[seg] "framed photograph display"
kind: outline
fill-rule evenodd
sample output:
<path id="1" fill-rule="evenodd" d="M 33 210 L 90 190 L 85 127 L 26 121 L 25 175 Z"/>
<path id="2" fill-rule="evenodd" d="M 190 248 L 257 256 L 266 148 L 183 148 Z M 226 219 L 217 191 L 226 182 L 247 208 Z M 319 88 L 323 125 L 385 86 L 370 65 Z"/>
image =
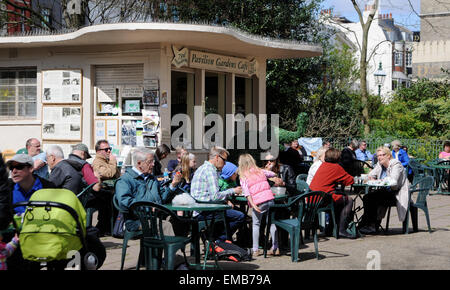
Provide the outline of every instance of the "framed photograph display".
<path id="1" fill-rule="evenodd" d="M 82 69 L 53 69 L 51 70 L 42 70 L 42 104 L 57 104 L 82 103 Z"/>
<path id="2" fill-rule="evenodd" d="M 149 106 L 157 105 L 155 106 L 159 105 L 159 91 L 157 90 L 146 90 L 148 89 L 144 90 L 143 99 L 143 104 L 146 105 L 151 105 Z"/>
<path id="3" fill-rule="evenodd" d="M 42 111 L 42 140 L 57 140 L 78 141 L 82 140 L 82 106 L 43 106 Z"/>

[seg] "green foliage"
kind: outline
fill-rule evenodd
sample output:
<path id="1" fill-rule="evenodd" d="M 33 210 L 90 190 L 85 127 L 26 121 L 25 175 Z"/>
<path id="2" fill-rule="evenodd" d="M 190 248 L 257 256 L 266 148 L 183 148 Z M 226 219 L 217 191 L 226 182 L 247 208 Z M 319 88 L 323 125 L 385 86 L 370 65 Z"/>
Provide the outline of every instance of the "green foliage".
<path id="1" fill-rule="evenodd" d="M 378 117 L 371 120 L 371 126 L 374 130 L 374 135 L 382 137 L 387 135 L 391 135 L 403 138 L 424 138 L 437 137 L 443 139 L 450 139 L 450 87 L 447 79 L 441 82 L 424 79 L 420 79 L 412 84 L 409 88 L 401 88 L 395 91 L 392 101 L 388 104 L 382 105 Z"/>

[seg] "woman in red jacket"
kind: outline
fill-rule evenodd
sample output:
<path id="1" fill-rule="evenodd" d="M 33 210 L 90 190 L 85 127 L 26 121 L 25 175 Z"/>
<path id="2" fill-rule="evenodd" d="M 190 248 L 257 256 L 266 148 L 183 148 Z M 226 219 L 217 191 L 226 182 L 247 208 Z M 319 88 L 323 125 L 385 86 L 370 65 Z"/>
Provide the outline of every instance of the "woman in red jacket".
<path id="1" fill-rule="evenodd" d="M 353 217 L 352 206 L 353 208 L 353 199 L 352 199 L 345 195 L 340 194 L 336 194 L 336 188 L 339 182 L 345 186 L 350 185 L 354 183 L 354 178 L 350 175 L 338 164 L 341 152 L 334 148 L 329 148 L 325 154 L 325 162 L 320 166 L 311 182 L 310 187 L 311 191 L 321 191 L 332 194 L 332 198 L 335 204 L 336 215 L 339 217 L 339 235 L 348 238 L 354 238 L 346 232 L 348 224 L 352 221 Z"/>

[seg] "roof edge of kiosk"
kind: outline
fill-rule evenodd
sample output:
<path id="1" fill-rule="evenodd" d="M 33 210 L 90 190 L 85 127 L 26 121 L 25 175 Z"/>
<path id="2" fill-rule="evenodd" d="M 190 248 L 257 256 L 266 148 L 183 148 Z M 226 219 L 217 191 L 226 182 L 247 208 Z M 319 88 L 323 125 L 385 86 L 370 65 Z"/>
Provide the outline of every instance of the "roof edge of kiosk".
<path id="1" fill-rule="evenodd" d="M 316 44 L 262 37 L 244 32 L 233 28 L 217 26 L 194 24 L 166 23 L 117 23 L 113 24 L 102 24 L 85 27 L 75 31 L 66 33 L 50 32 L 20 36 L 10 36 L 0 37 L 0 48 L 25 48 L 71 46 L 100 45 L 113 45 L 137 43 L 169 43 L 181 46 L 203 48 L 210 50 L 224 50 L 242 55 L 260 56 L 269 59 L 297 58 L 318 56 L 322 54 L 322 47 Z"/>

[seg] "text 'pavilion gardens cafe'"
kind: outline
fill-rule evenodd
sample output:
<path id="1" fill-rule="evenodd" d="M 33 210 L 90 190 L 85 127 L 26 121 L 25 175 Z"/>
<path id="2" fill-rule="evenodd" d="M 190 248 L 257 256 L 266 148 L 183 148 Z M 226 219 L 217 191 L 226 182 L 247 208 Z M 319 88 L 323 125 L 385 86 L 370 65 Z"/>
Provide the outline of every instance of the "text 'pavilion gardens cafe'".
<path id="1" fill-rule="evenodd" d="M 96 140 L 105 139 L 118 150 L 138 146 L 155 147 L 162 143 L 170 145 L 172 132 L 179 127 L 171 125 L 172 117 L 180 113 L 188 115 L 194 121 L 194 112 L 204 114 L 215 113 L 225 118 L 226 114 L 266 114 L 266 59 L 313 57 L 322 54 L 322 48 L 317 45 L 270 39 L 244 33 L 230 28 L 204 25 L 148 23 L 123 23 L 90 26 L 70 33 L 42 35 L 0 37 L 0 150 L 23 148 L 27 139 L 33 137 L 41 138 L 44 149 L 51 144 L 61 145 L 66 156 L 70 151 L 70 145 L 83 142 L 93 151 Z M 204 127 L 191 124 L 192 138 L 205 131 Z M 195 149 L 191 144 L 186 144 L 187 148 Z"/>

